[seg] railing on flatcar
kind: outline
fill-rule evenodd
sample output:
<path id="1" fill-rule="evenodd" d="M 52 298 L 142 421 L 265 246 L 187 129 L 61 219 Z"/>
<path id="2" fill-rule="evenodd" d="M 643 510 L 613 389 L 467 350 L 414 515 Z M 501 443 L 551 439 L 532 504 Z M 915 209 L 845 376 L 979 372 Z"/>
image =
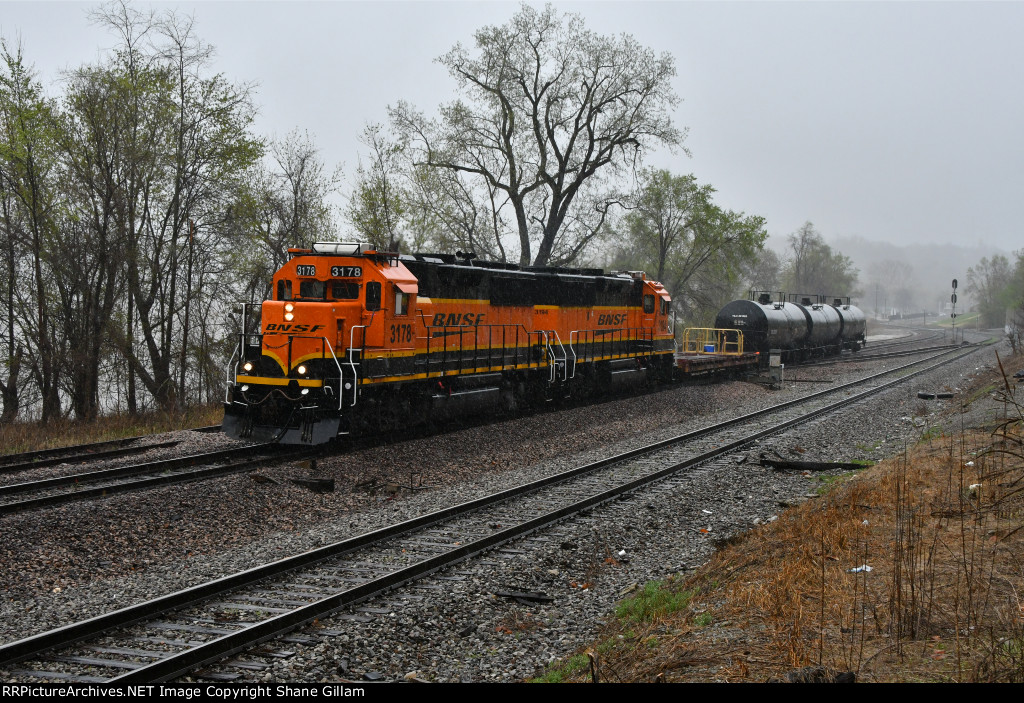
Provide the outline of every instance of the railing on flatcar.
<path id="1" fill-rule="evenodd" d="M 680 353 L 693 354 L 710 354 L 734 356 L 742 356 L 744 347 L 743 332 L 733 329 L 707 328 L 686 328 L 684 332 L 683 338 L 680 348 Z"/>

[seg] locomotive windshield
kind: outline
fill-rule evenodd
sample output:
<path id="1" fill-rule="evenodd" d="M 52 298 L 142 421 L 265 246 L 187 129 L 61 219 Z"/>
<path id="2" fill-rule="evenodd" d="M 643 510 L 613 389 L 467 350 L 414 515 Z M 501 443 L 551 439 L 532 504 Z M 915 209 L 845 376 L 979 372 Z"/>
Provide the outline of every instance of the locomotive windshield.
<path id="1" fill-rule="evenodd" d="M 331 297 L 337 300 L 357 300 L 359 296 L 359 284 L 354 282 L 334 281 L 331 287 Z"/>
<path id="2" fill-rule="evenodd" d="M 325 299 L 326 290 L 326 286 L 325 282 L 316 280 L 302 280 L 300 283 L 300 297 L 302 298 L 322 300 Z"/>

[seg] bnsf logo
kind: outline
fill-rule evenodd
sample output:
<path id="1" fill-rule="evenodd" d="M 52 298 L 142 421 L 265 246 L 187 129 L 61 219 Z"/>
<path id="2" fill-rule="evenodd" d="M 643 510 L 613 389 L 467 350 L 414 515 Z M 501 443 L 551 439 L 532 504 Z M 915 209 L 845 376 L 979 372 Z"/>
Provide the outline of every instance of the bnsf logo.
<path id="1" fill-rule="evenodd" d="M 618 314 L 601 314 L 598 319 L 597 324 L 600 326 L 617 326 L 625 323 L 628 315 L 624 313 Z"/>
<path id="2" fill-rule="evenodd" d="M 268 324 L 265 329 L 266 332 L 291 332 L 295 333 L 314 332 L 325 327 L 322 325 L 314 325 L 312 326 L 304 324 Z"/>
<path id="3" fill-rule="evenodd" d="M 451 313 L 449 314 L 439 313 L 434 316 L 431 326 L 469 326 L 480 325 L 485 315 L 484 313 L 472 314 L 474 313 Z"/>

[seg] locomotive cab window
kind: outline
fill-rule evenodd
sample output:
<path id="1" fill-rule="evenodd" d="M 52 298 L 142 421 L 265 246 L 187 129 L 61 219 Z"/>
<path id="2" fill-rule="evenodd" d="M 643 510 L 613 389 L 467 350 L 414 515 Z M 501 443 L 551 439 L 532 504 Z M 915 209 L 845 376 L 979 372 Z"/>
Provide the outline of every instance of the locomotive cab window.
<path id="1" fill-rule="evenodd" d="M 643 309 L 644 313 L 653 313 L 655 310 L 655 306 L 654 295 L 647 294 L 643 296 Z"/>
<path id="2" fill-rule="evenodd" d="M 326 289 L 326 282 L 315 280 L 302 280 L 300 283 L 300 298 L 321 300 L 325 299 Z"/>
<path id="3" fill-rule="evenodd" d="M 277 286 L 277 300 L 292 300 L 292 280 L 279 280 Z"/>
<path id="4" fill-rule="evenodd" d="M 394 290 L 395 296 L 395 315 L 407 315 L 409 306 L 409 295 L 405 293 L 396 286 Z"/>
<path id="5" fill-rule="evenodd" d="M 661 299 L 660 311 L 662 315 L 668 314 L 670 306 L 669 300 Z"/>
<path id="6" fill-rule="evenodd" d="M 359 296 L 359 284 L 354 282 L 338 281 L 333 281 L 331 287 L 331 294 L 333 299 L 340 300 L 357 300 Z"/>
<path id="7" fill-rule="evenodd" d="M 366 309 L 369 311 L 377 311 L 381 309 L 381 299 L 382 287 L 380 282 L 369 282 L 366 286 Z"/>

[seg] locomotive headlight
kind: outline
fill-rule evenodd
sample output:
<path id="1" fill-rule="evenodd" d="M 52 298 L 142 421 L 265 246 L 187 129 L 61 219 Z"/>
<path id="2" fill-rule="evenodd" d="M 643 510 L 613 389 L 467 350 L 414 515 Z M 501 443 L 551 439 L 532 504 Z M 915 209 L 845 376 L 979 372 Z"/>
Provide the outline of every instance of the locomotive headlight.
<path id="1" fill-rule="evenodd" d="M 305 365 L 301 365 L 297 367 L 297 372 L 301 375 L 305 375 L 307 372 L 307 368 Z"/>
<path id="2" fill-rule="evenodd" d="M 243 369 L 247 372 L 248 372 L 252 371 L 253 367 L 253 366 L 252 362 L 247 362 L 243 364 Z"/>
<path id="3" fill-rule="evenodd" d="M 301 395 L 305 396 L 306 395 L 309 393 L 309 389 L 307 388 L 303 388 L 301 391 Z"/>
<path id="4" fill-rule="evenodd" d="M 288 312 L 284 314 L 284 319 L 287 321 L 291 321 L 294 317 L 293 313 L 289 312 Z"/>
<path id="5" fill-rule="evenodd" d="M 292 303 L 286 303 L 285 307 L 285 311 L 291 313 L 294 309 L 294 307 Z"/>
<path id="6" fill-rule="evenodd" d="M 244 392 L 248 390 L 250 386 L 246 385 L 242 385 L 244 386 L 241 386 L 241 391 Z"/>

